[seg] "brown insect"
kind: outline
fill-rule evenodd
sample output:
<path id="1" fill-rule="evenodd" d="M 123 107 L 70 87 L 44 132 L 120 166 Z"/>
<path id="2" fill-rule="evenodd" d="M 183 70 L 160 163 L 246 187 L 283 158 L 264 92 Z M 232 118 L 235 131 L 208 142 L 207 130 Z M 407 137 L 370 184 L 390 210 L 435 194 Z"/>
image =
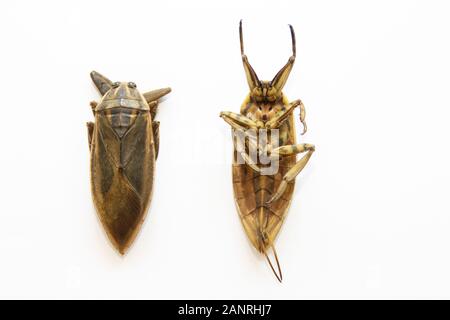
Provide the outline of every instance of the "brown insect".
<path id="1" fill-rule="evenodd" d="M 152 194 L 155 165 L 159 147 L 159 122 L 154 120 L 157 111 L 158 99 L 169 93 L 172 89 L 168 88 L 156 90 L 141 94 L 133 82 L 112 82 L 101 74 L 93 71 L 90 76 L 102 96 L 100 103 L 90 102 L 95 118 L 95 122 L 87 122 L 91 163 L 91 186 L 94 204 L 99 217 L 111 242 L 121 255 L 125 253 L 134 240 L 146 215 Z"/>
<path id="2" fill-rule="evenodd" d="M 221 116 L 232 128 L 234 135 L 234 156 L 232 169 L 233 185 L 236 206 L 245 231 L 252 244 L 260 253 L 264 254 L 273 272 L 279 281 L 282 282 L 282 272 L 276 251 L 274 246 L 274 242 L 289 208 L 294 190 L 295 178 L 302 170 L 315 150 L 314 144 L 296 144 L 295 127 L 293 115 L 293 110 L 298 106 L 300 110 L 300 120 L 304 126 L 303 135 L 307 129 L 305 121 L 305 109 L 303 103 L 299 100 L 289 102 L 282 90 L 293 67 L 296 55 L 296 42 L 293 27 L 289 24 L 292 41 L 292 55 L 286 64 L 275 76 L 271 81 L 260 81 L 256 73 L 250 64 L 244 52 L 242 25 L 241 20 L 239 28 L 241 51 L 242 59 L 250 91 L 241 106 L 240 114 L 229 112 L 221 112 Z M 274 267 L 268 254 L 269 248 L 273 251 L 278 271 Z M 296 154 L 307 152 L 298 162 Z"/>

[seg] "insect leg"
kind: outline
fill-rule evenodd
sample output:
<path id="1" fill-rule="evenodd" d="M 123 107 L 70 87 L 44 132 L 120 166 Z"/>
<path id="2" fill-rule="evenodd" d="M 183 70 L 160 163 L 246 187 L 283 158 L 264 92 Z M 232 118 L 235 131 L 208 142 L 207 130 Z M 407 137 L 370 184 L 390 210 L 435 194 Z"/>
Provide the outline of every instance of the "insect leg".
<path id="1" fill-rule="evenodd" d="M 302 153 L 308 151 L 313 151 L 315 150 L 315 146 L 311 144 L 297 144 L 295 145 L 287 145 L 276 148 L 270 151 L 270 156 L 274 158 L 278 158 L 281 156 L 287 156 Z"/>
<path id="2" fill-rule="evenodd" d="M 251 167 L 254 171 L 259 172 L 261 172 L 261 169 L 257 166 L 246 152 L 240 152 L 241 157 L 242 157 L 247 165 Z"/>
<path id="3" fill-rule="evenodd" d="M 308 162 L 310 158 L 315 150 L 315 145 L 304 144 L 306 145 L 299 145 L 285 146 L 275 149 L 275 150 L 283 148 L 281 151 L 286 153 L 283 155 L 290 155 L 296 154 L 302 152 L 308 151 L 285 175 L 277 190 L 270 200 L 266 203 L 269 204 L 277 200 L 282 196 L 286 189 L 289 183 L 293 181 L 297 175 L 301 172 Z M 293 148 L 290 151 L 289 148 Z"/>
<path id="4" fill-rule="evenodd" d="M 90 103 L 91 109 L 95 117 L 95 110 L 98 104 L 96 101 L 91 101 Z"/>
<path id="5" fill-rule="evenodd" d="M 153 135 L 155 146 L 154 144 L 155 152 L 155 161 L 158 157 L 159 151 L 159 128 L 160 122 L 158 121 L 153 121 L 152 123 Z"/>
<path id="6" fill-rule="evenodd" d="M 296 100 L 292 102 L 281 112 L 281 113 L 267 122 L 266 121 L 265 127 L 269 129 L 274 129 L 279 127 L 288 117 L 294 109 L 299 105 L 302 111 L 302 104 L 301 100 Z"/>
<path id="7" fill-rule="evenodd" d="M 147 103 L 150 103 L 157 100 L 171 92 L 171 88 L 161 88 L 163 89 L 158 89 L 147 92 L 143 94 L 144 98 L 146 99 Z"/>
<path id="8" fill-rule="evenodd" d="M 247 128 L 256 129 L 261 128 L 262 124 L 262 122 L 258 121 L 254 121 L 243 115 L 231 112 L 225 111 L 220 113 L 220 117 L 234 128 L 236 129 L 240 129 Z M 234 126 L 235 123 L 238 126 Z"/>
<path id="9" fill-rule="evenodd" d="M 307 125 L 305 120 L 306 112 L 304 104 L 301 102 L 299 106 L 300 110 L 300 120 L 303 126 L 303 131 L 301 135 L 304 135 L 307 131 Z"/>
<path id="10" fill-rule="evenodd" d="M 157 113 L 158 101 L 154 101 L 149 104 L 150 108 L 150 112 L 152 120 L 153 119 L 155 119 Z"/>
<path id="11" fill-rule="evenodd" d="M 255 128 L 256 130 L 257 123 L 250 119 L 242 115 L 231 112 L 221 112 L 220 116 L 221 116 L 223 120 L 229 124 L 232 128 L 234 130 L 240 131 L 244 132 L 247 128 L 245 127 Z M 247 153 L 245 149 L 245 142 L 239 140 L 239 136 L 235 135 L 233 139 L 235 149 L 245 162 L 249 166 L 256 172 L 260 172 L 260 169 L 251 158 Z M 256 142 L 250 138 L 248 143 L 254 147 L 256 146 Z"/>
<path id="12" fill-rule="evenodd" d="M 143 95 L 150 107 L 150 111 L 153 120 L 155 117 L 157 112 L 158 100 L 159 99 L 164 96 L 171 92 L 171 88 L 161 88 L 163 89 L 158 89 L 144 93 Z"/>
<path id="13" fill-rule="evenodd" d="M 92 140 L 94 128 L 94 123 L 92 122 L 87 122 L 88 136 L 89 148 L 91 151 Z"/>
<path id="14" fill-rule="evenodd" d="M 92 71 L 90 74 L 92 80 L 102 96 L 106 94 L 107 91 L 111 89 L 113 83 L 112 82 L 112 81 L 107 78 L 99 73 L 95 71 Z"/>
<path id="15" fill-rule="evenodd" d="M 227 117 L 222 117 L 222 119 L 232 127 L 232 129 L 245 131 L 246 129 L 246 128 L 236 123 L 230 119 L 226 118 Z"/>
<path id="16" fill-rule="evenodd" d="M 92 122 L 87 122 L 88 136 L 89 148 L 91 151 L 92 140 L 94 127 L 94 123 Z M 91 109 L 95 117 L 95 110 L 98 104 L 96 101 L 91 101 L 90 103 Z"/>
<path id="17" fill-rule="evenodd" d="M 242 141 L 235 141 L 240 139 L 239 138 L 235 138 L 237 139 L 234 139 L 234 143 L 235 149 L 249 167 L 251 167 L 254 171 L 259 172 L 261 172 L 261 170 L 256 164 L 246 151 L 245 148 L 245 143 L 244 145 Z"/>

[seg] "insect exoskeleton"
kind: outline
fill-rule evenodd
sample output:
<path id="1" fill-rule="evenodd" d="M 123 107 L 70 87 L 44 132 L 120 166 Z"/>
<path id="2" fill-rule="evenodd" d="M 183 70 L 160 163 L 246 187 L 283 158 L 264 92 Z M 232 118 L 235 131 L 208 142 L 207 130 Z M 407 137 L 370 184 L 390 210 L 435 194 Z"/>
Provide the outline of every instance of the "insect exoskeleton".
<path id="1" fill-rule="evenodd" d="M 275 250 L 274 243 L 286 215 L 291 202 L 294 189 L 295 179 L 305 166 L 315 150 L 314 144 L 296 144 L 295 127 L 293 112 L 297 106 L 300 110 L 300 120 L 303 125 L 303 135 L 306 131 L 305 110 L 303 103 L 299 100 L 289 102 L 282 90 L 293 67 L 296 56 L 296 46 L 294 28 L 289 25 L 292 41 L 292 55 L 286 64 L 275 76 L 271 81 L 260 81 L 244 52 L 242 25 L 242 20 L 239 27 L 242 60 L 250 91 L 241 106 L 240 113 L 222 112 L 221 117 L 232 127 L 234 147 L 234 155 L 232 168 L 233 184 L 235 201 L 243 227 L 251 243 L 260 253 L 264 254 L 273 272 L 279 281 L 282 282 L 282 273 L 278 257 Z M 269 257 L 269 249 L 272 249 L 276 263 L 277 271 Z M 301 159 L 297 161 L 296 154 L 305 153 Z"/>
<path id="2" fill-rule="evenodd" d="M 145 218 L 152 194 L 155 165 L 159 147 L 159 122 L 154 120 L 156 113 L 159 99 L 170 92 L 170 88 L 159 89 L 142 94 L 138 91 L 136 84 L 132 82 L 113 82 L 97 72 L 93 71 L 90 76 L 102 96 L 101 102 L 91 102 L 92 111 L 95 117 L 95 122 L 87 122 L 91 163 L 91 187 L 94 204 L 100 220 L 111 242 L 120 254 L 124 254 L 133 242 Z"/>

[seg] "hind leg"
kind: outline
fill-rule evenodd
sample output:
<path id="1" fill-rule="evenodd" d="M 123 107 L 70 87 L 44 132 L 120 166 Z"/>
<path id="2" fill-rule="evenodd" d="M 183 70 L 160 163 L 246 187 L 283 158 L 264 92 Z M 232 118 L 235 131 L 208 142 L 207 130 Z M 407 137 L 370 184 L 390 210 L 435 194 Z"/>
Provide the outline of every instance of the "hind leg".
<path id="1" fill-rule="evenodd" d="M 315 146 L 311 144 L 298 144 L 294 145 L 287 145 L 276 148 L 272 150 L 270 150 L 270 157 L 274 159 L 278 159 L 279 157 L 288 156 L 301 153 L 308 151 L 313 151 L 315 150 Z"/>

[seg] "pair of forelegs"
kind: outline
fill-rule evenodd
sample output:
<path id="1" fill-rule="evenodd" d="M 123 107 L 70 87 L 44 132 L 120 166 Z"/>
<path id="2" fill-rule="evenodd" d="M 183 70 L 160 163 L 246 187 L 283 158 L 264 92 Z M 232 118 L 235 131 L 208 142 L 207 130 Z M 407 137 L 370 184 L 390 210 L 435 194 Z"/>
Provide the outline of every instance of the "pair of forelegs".
<path id="1" fill-rule="evenodd" d="M 300 118 L 304 126 L 304 134 L 306 129 L 306 124 L 304 119 L 305 115 L 305 109 L 303 103 L 299 100 L 295 100 L 288 105 L 283 112 L 280 112 L 277 116 L 265 123 L 261 121 L 257 120 L 256 121 L 249 118 L 244 115 L 227 111 L 221 112 L 220 117 L 226 122 L 235 130 L 239 132 L 243 132 L 249 129 L 257 130 L 262 129 L 274 129 L 279 127 L 288 117 L 298 105 L 300 108 Z M 256 171 L 260 173 L 260 168 L 256 165 L 245 151 L 244 144 L 241 142 L 238 149 L 235 142 L 235 148 L 240 155 L 249 166 Z M 260 150 L 255 141 L 250 138 L 248 143 L 253 147 L 252 150 L 258 150 L 259 155 L 260 154 L 268 150 Z"/>
<path id="2" fill-rule="evenodd" d="M 299 106 L 300 110 L 300 120 L 304 127 L 303 135 L 306 132 L 307 128 L 305 120 L 305 109 L 303 104 L 299 99 L 290 103 L 283 112 L 264 124 L 260 121 L 253 120 L 241 114 L 230 112 L 221 112 L 220 116 L 235 130 L 258 129 L 266 128 L 267 129 L 272 129 L 279 128 L 288 117 L 294 109 L 295 107 Z M 269 149 L 270 157 L 277 160 L 282 156 L 289 156 L 307 152 L 300 160 L 296 162 L 292 168 L 285 174 L 277 190 L 270 200 L 266 203 L 271 203 L 279 199 L 283 194 L 287 187 L 304 168 L 315 150 L 315 146 L 311 144 L 298 144 L 283 146 L 273 149 Z M 260 172 L 261 170 L 250 158 L 246 153 L 245 148 L 236 149 L 247 164 L 255 171 Z M 251 138 L 249 143 L 252 143 Z"/>
<path id="3" fill-rule="evenodd" d="M 272 119 L 265 123 L 258 120 L 256 121 L 249 118 L 244 115 L 232 112 L 226 111 L 221 112 L 220 117 L 226 122 L 234 129 L 238 130 L 253 129 L 272 129 L 279 128 L 284 121 L 288 119 L 288 117 L 296 107 L 300 107 L 300 120 L 304 128 L 302 135 L 306 133 L 307 129 L 305 118 L 306 113 L 305 108 L 301 100 L 296 100 L 288 104 L 285 110 L 278 115 Z"/>

